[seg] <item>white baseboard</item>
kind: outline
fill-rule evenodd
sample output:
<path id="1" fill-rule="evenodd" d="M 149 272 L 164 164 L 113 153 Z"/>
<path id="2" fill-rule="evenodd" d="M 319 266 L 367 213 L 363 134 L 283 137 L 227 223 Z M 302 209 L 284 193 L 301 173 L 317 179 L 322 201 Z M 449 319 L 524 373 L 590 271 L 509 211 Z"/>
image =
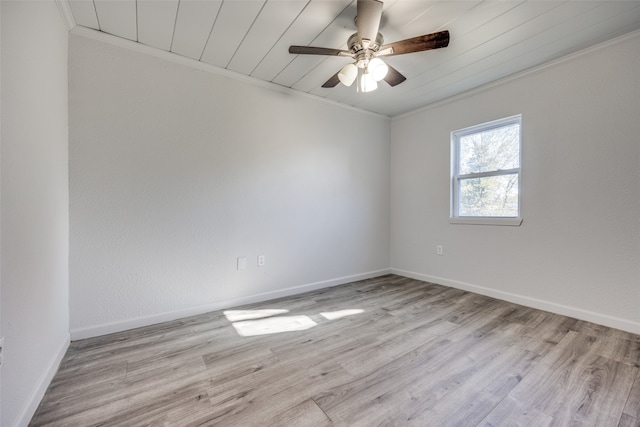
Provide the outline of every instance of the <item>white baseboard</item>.
<path id="1" fill-rule="evenodd" d="M 390 268 L 391 273 L 397 275 L 442 285 L 483 295 L 529 307 L 583 320 L 640 335 L 640 323 L 620 318 L 565 305 L 493 289 L 467 283 L 429 275 L 392 268 Z"/>
<path id="2" fill-rule="evenodd" d="M 71 330 L 71 340 L 77 340 L 94 337 L 150 325 L 224 309 L 294 295 L 319 289 L 326 288 L 390 274 L 390 269 L 383 269 L 374 271 L 348 276 L 266 292 L 214 303 L 167 312 L 110 323 Z"/>
<path id="3" fill-rule="evenodd" d="M 63 358 L 70 344 L 70 335 L 66 334 L 61 344 L 47 368 L 42 375 L 26 404 L 17 419 L 16 427 L 27 427 L 38 407 L 45 393 L 58 369 Z"/>

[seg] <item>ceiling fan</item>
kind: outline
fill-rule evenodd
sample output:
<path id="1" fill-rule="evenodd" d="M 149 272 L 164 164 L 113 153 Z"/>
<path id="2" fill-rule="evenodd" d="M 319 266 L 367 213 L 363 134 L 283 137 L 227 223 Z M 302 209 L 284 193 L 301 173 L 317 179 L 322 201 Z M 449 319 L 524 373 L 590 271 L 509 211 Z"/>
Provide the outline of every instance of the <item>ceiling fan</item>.
<path id="1" fill-rule="evenodd" d="M 382 15 L 383 2 L 378 0 L 357 0 L 357 15 L 355 20 L 357 32 L 350 36 L 347 43 L 350 50 L 346 50 L 309 46 L 290 46 L 289 53 L 294 54 L 307 54 L 351 57 L 355 62 L 346 65 L 321 86 L 325 88 L 333 88 L 340 82 L 349 87 L 357 79 L 357 91 L 362 92 L 369 92 L 377 89 L 377 82 L 383 80 L 391 86 L 395 86 L 406 80 L 405 76 L 379 58 L 382 57 L 417 52 L 446 47 L 449 43 L 449 31 L 443 31 L 415 37 L 384 45 L 383 35 L 378 31 Z"/>

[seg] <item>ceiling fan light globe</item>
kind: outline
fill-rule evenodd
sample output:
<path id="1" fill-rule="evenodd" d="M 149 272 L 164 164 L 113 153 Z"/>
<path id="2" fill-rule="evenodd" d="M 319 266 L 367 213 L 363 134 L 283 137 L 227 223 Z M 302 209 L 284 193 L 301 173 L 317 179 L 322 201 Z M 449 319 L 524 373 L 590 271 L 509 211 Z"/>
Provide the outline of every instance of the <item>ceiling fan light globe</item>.
<path id="1" fill-rule="evenodd" d="M 340 82 L 346 86 L 351 86 L 355 80 L 357 76 L 358 72 L 357 71 L 357 67 L 353 64 L 348 64 L 343 67 L 340 71 L 338 75 Z"/>
<path id="2" fill-rule="evenodd" d="M 376 90 L 378 86 L 376 81 L 370 73 L 365 73 L 361 75 L 358 83 L 358 87 L 360 92 L 370 92 Z"/>
<path id="3" fill-rule="evenodd" d="M 372 76 L 375 81 L 379 81 L 383 80 L 386 76 L 388 72 L 388 67 L 386 63 L 379 58 L 373 58 L 369 63 L 368 68 L 369 72 Z"/>

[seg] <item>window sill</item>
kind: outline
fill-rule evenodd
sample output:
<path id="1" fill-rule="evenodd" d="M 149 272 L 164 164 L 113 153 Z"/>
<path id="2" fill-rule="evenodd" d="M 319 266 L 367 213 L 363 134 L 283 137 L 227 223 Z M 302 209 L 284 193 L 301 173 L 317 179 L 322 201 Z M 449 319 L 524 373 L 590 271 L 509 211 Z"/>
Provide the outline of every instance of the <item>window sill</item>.
<path id="1" fill-rule="evenodd" d="M 520 226 L 523 220 L 522 218 L 506 217 L 477 217 L 479 218 L 471 217 L 450 217 L 449 222 L 451 224 L 478 225 L 510 226 Z"/>

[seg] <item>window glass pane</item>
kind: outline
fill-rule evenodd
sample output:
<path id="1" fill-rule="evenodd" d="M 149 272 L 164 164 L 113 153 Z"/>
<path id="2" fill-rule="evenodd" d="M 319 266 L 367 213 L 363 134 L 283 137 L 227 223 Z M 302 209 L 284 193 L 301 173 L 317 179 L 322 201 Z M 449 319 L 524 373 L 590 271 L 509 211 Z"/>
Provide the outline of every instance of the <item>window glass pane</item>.
<path id="1" fill-rule="evenodd" d="M 458 216 L 464 216 L 512 217 L 518 217 L 518 174 L 510 174 L 506 175 L 477 178 L 461 179 L 459 182 L 459 205 Z"/>
<path id="2" fill-rule="evenodd" d="M 520 125 L 516 123 L 501 127 L 463 136 L 459 140 L 459 175 L 517 168 L 519 167 L 519 131 Z"/>

